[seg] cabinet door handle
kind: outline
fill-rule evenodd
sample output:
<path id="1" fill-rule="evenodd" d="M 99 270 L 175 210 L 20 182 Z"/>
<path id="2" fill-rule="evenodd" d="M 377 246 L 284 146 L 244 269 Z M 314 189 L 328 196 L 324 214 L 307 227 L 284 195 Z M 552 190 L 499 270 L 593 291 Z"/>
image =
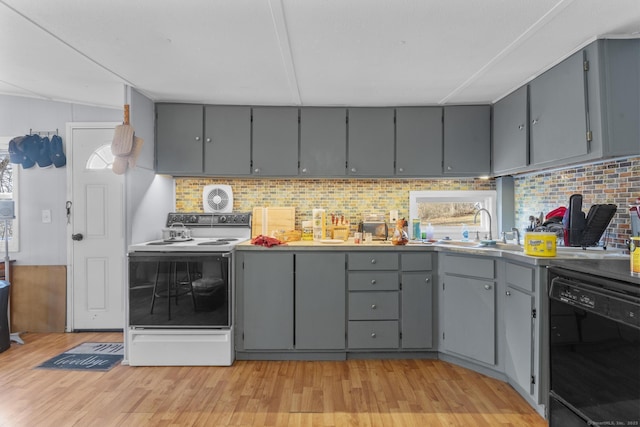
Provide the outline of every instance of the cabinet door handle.
<path id="1" fill-rule="evenodd" d="M 195 139 L 195 141 L 200 141 L 201 138 L 198 136 L 196 136 Z"/>
<path id="2" fill-rule="evenodd" d="M 304 168 L 300 171 L 303 173 L 307 173 L 308 172 L 307 168 Z"/>
<path id="3" fill-rule="evenodd" d="M 355 168 L 351 168 L 351 172 L 354 173 L 358 170 Z"/>
<path id="4" fill-rule="evenodd" d="M 505 294 L 507 296 L 511 296 L 511 292 L 510 291 L 506 291 Z"/>
<path id="5" fill-rule="evenodd" d="M 452 170 L 452 167 L 451 166 L 447 166 L 447 170 L 450 171 Z"/>
<path id="6" fill-rule="evenodd" d="M 518 128 L 520 131 L 524 130 L 524 125 L 522 124 L 521 123 L 518 127 Z"/>
<path id="7" fill-rule="evenodd" d="M 376 280 L 374 279 L 372 279 L 371 282 L 372 285 L 375 285 L 376 284 Z"/>
<path id="8" fill-rule="evenodd" d="M 371 335 L 372 338 L 376 338 L 376 333 L 374 332 L 372 332 Z"/>
<path id="9" fill-rule="evenodd" d="M 491 290 L 492 288 L 492 286 L 488 284 L 485 284 L 484 287 L 486 290 Z"/>
<path id="10" fill-rule="evenodd" d="M 260 169 L 259 168 L 255 168 L 254 171 L 254 173 L 258 174 L 259 172 L 260 174 Z"/>
<path id="11" fill-rule="evenodd" d="M 373 310 L 377 309 L 377 305 L 376 304 L 372 304 L 371 307 L 372 311 Z"/>
<path id="12" fill-rule="evenodd" d="M 535 125 L 539 123 L 539 119 L 533 119 L 532 122 L 533 125 Z"/>
<path id="13" fill-rule="evenodd" d="M 212 141 L 212 139 L 210 138 L 206 138 L 206 142 L 209 143 L 213 142 Z"/>
<path id="14" fill-rule="evenodd" d="M 371 259 L 371 264 L 376 264 L 376 259 Z"/>
<path id="15" fill-rule="evenodd" d="M 404 169 L 403 168 L 399 168 L 399 172 L 404 172 Z"/>
<path id="16" fill-rule="evenodd" d="M 428 283 L 430 280 L 431 279 L 427 277 L 426 279 L 425 277 L 425 283 Z"/>

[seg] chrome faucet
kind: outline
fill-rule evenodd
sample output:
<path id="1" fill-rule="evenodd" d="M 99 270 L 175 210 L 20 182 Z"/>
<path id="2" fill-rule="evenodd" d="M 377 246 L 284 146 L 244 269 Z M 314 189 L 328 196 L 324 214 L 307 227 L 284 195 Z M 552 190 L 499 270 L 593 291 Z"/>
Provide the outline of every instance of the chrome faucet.
<path id="1" fill-rule="evenodd" d="M 512 232 L 514 232 L 516 239 L 516 244 L 519 245 L 520 245 L 520 233 L 518 228 L 514 227 L 512 228 Z"/>
<path id="2" fill-rule="evenodd" d="M 486 213 L 489 218 L 489 240 L 492 240 L 492 220 L 490 212 L 485 208 L 479 208 L 476 212 L 474 216 L 474 223 L 475 225 L 478 214 L 483 211 L 486 212 Z"/>

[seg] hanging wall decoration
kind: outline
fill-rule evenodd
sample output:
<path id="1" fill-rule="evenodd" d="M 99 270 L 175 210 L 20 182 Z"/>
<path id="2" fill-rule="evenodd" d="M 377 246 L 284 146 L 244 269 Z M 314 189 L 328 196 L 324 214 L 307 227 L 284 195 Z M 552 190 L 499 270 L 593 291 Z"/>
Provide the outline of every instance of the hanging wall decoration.
<path id="1" fill-rule="evenodd" d="M 58 168 L 62 167 L 66 165 L 66 157 L 64 153 L 62 138 L 58 135 L 56 130 L 54 135 L 50 138 L 51 131 L 31 131 L 26 135 L 13 138 L 9 143 L 9 155 L 11 163 L 22 165 L 23 169 L 30 169 L 37 165 L 40 168 L 48 168 L 54 166 Z M 46 134 L 44 137 L 39 134 Z"/>

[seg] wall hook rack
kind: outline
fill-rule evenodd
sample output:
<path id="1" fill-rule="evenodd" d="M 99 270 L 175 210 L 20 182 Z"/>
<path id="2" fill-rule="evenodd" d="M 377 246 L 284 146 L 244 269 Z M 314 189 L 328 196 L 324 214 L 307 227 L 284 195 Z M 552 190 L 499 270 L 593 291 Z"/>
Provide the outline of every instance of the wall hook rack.
<path id="1" fill-rule="evenodd" d="M 30 128 L 29 135 L 35 135 L 33 134 L 42 135 L 46 134 L 47 137 L 53 134 L 58 135 L 58 128 L 56 128 L 54 132 L 54 130 L 34 130 Z"/>

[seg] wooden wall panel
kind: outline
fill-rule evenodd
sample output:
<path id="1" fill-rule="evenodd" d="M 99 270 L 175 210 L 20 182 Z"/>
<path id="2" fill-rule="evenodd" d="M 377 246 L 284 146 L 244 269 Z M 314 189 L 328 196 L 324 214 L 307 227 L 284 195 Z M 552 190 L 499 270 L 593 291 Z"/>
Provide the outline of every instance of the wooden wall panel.
<path id="1" fill-rule="evenodd" d="M 33 266 L 13 265 L 11 269 L 10 308 L 11 332 L 64 332 L 66 321 L 66 266 Z"/>

